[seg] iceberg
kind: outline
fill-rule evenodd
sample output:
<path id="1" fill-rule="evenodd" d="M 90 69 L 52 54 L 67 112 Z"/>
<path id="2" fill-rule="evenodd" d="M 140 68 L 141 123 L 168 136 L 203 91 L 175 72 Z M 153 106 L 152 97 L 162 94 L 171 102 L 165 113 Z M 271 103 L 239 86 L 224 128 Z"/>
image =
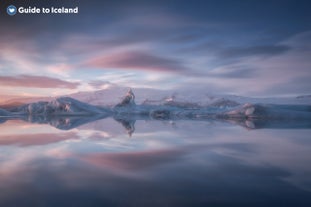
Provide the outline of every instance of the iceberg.
<path id="1" fill-rule="evenodd" d="M 34 103 L 26 104 L 16 108 L 15 108 L 11 110 L 17 114 L 40 115 L 84 115 L 95 114 L 108 113 L 105 109 L 94 106 L 77 100 L 69 97 L 61 97 L 56 99 L 49 102 L 45 101 L 41 101 Z"/>
<path id="2" fill-rule="evenodd" d="M 4 109 L 0 109 L 0 117 L 3 116 L 10 116 L 11 113 L 8 111 Z"/>
<path id="3" fill-rule="evenodd" d="M 133 133 L 135 129 L 135 120 L 213 120 L 232 123 L 251 129 L 267 127 L 272 127 L 283 128 L 287 127 L 302 128 L 310 128 L 311 118 L 311 105 L 293 104 L 245 103 L 240 103 L 235 100 L 231 100 L 226 97 L 222 98 L 218 98 L 206 105 L 198 104 L 195 99 L 193 102 L 177 100 L 174 96 L 164 98 L 160 101 L 145 101 L 140 104 L 136 104 L 135 99 L 135 95 L 132 89 L 129 89 L 121 101 L 113 106 L 95 106 L 75 99 L 70 97 L 62 97 L 49 101 L 41 101 L 25 104 L 21 106 L 9 109 L 11 110 L 0 109 L 1 122 L 5 122 L 6 119 L 19 119 L 34 123 L 48 124 L 62 130 L 68 130 L 90 122 L 109 117 L 111 117 L 125 127 L 129 134 Z"/>

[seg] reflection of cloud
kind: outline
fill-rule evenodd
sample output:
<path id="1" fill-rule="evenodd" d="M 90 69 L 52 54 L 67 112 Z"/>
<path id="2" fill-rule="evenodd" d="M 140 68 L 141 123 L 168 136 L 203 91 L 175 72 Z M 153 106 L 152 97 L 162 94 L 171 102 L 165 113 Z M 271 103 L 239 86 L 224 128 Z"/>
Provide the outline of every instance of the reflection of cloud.
<path id="1" fill-rule="evenodd" d="M 193 206 L 208 205 L 221 206 L 233 200 L 236 205 L 247 203 L 252 206 L 259 202 L 267 206 L 272 203 L 285 202 L 291 204 L 300 201 L 311 201 L 304 190 L 298 189 L 282 179 L 290 175 L 288 171 L 269 165 L 265 162 L 258 165 L 235 158 L 233 153 L 216 153 L 213 146 L 209 148 L 170 149 L 164 150 L 127 153 L 99 154 L 89 155 L 84 152 L 77 157 L 60 157 L 48 159 L 37 156 L 31 161 L 21 162 L 14 168 L 5 171 L 0 178 L 1 184 L 1 190 L 5 190 L 5 194 L 0 194 L 0 204 L 5 206 L 5 200 L 19 204 L 26 203 L 32 205 L 40 201 L 45 202 L 52 201 L 60 206 L 68 206 L 68 204 L 76 206 L 87 206 L 91 200 L 107 207 L 112 203 L 117 206 L 162 206 L 168 203 L 181 207 L 185 203 Z M 239 156 L 241 152 L 248 152 L 248 149 L 239 146 L 223 146 L 235 149 Z M 127 174 L 128 169 L 132 174 Z M 0 173 L 3 168 L 1 164 Z M 221 147 L 216 144 L 216 148 Z M 75 199 L 71 199 L 74 194 Z M 25 189 L 33 189 L 31 191 Z"/>
<path id="2" fill-rule="evenodd" d="M 91 61 L 87 64 L 92 67 L 99 68 L 107 68 L 130 69 L 134 69 L 150 71 L 160 71 L 175 72 L 182 71 L 186 69 L 182 64 L 182 63 L 174 59 L 158 56 L 141 52 L 127 52 L 123 53 L 115 54 L 98 58 Z"/>
<path id="3" fill-rule="evenodd" d="M 71 82 L 62 80 L 55 78 L 43 76 L 20 75 L 19 76 L 12 77 L 14 76 L 0 76 L 0 84 L 4 86 L 22 87 L 26 87 L 47 88 L 62 88 L 75 89 L 81 84 L 77 82 Z"/>
<path id="4" fill-rule="evenodd" d="M 129 171 L 149 171 L 157 167 L 169 164 L 173 165 L 174 163 L 187 160 L 186 158 L 191 154 L 193 154 L 204 151 L 213 152 L 221 151 L 225 152 L 245 154 L 249 154 L 254 155 L 255 147 L 249 144 L 239 143 L 216 143 L 214 144 L 188 145 L 185 147 L 175 147 L 167 149 L 158 149 L 146 151 L 131 152 L 113 153 L 94 153 L 86 155 L 78 155 L 78 158 L 88 163 L 98 167 L 106 168 L 110 168 L 116 170 Z"/>
<path id="5" fill-rule="evenodd" d="M 181 157 L 186 151 L 175 149 L 171 149 L 169 150 L 158 150 L 142 152 L 138 152 L 116 153 L 102 153 L 92 154 L 85 156 L 81 157 L 81 159 L 93 164 L 93 165 L 106 168 L 108 166 L 112 168 L 119 169 L 130 170 L 147 169 L 168 163 L 172 163 Z"/>
<path id="6" fill-rule="evenodd" d="M 9 147 L 8 154 L 0 152 L 0 174 L 1 190 L 7 193 L 0 195 L 0 206 L 7 206 L 7 201 L 31 206 L 35 203 L 53 201 L 59 206 L 68 206 L 68 204 L 76 206 L 88 206 L 90 200 L 99 202 L 104 206 L 111 204 L 111 200 L 118 202 L 118 206 L 138 205 L 137 202 L 141 202 L 139 206 L 160 206 L 164 202 L 180 206 L 184 203 L 200 206 L 200 204 L 221 205 L 233 200 L 238 204 L 254 205 L 259 202 L 268 207 L 272 200 L 276 203 L 280 201 L 291 204 L 301 202 L 311 202 L 309 193 L 298 185 L 293 185 L 291 178 L 299 178 L 302 184 L 307 185 L 310 178 L 310 167 L 306 164 L 310 159 L 308 141 L 309 131 L 286 130 L 282 131 L 272 131 L 262 130 L 247 132 L 223 125 L 209 127 L 192 122 L 190 126 L 185 124 L 168 137 L 162 135 L 163 125 L 143 137 L 125 140 L 123 136 L 105 140 L 105 142 L 91 141 L 83 139 L 75 144 L 64 142 L 60 145 L 52 145 L 32 148 Z M 160 139 L 165 143 L 161 146 L 151 147 L 147 142 L 155 142 Z M 56 203 L 55 198 L 61 199 Z M 74 195 L 76 199 L 70 199 Z"/>
<path id="7" fill-rule="evenodd" d="M 39 145 L 45 145 L 49 144 L 66 140 L 74 139 L 78 139 L 79 137 L 73 132 L 69 132 L 67 133 L 56 133 L 58 134 L 48 133 L 29 134 L 21 135 L 4 135 L 0 136 L 0 145 L 18 145 L 22 146 Z"/>

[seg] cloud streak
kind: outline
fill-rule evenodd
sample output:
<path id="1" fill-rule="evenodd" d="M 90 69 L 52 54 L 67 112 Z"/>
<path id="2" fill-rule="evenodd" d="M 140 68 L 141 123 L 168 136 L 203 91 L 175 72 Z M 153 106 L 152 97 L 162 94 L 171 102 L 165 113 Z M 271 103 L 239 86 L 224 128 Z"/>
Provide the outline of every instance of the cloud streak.
<path id="1" fill-rule="evenodd" d="M 105 80 L 117 84 L 134 87 L 174 88 L 193 87 L 202 83 L 202 87 L 221 93 L 236 93 L 240 95 L 271 95 L 274 88 L 282 88 L 286 85 L 294 95 L 306 94 L 310 93 L 309 84 L 303 77 L 310 78 L 310 20 L 310 14 L 305 3 L 298 4 L 291 2 L 281 7 L 277 4 L 254 3 L 238 2 L 239 3 L 204 1 L 194 4 L 182 0 L 178 3 L 136 1 L 126 4 L 113 1 L 95 1 L 91 3 L 78 2 L 76 6 L 83 8 L 74 18 L 57 16 L 44 16 L 39 21 L 31 17 L 16 21 L 4 14 L 0 21 L 0 49 L 0 86 L 4 88 L 2 94 L 13 93 L 17 95 L 22 93 L 35 94 L 65 94 L 76 92 L 71 89 L 85 90 L 106 88 Z M 275 90 L 280 95 L 288 94 L 288 90 Z M 41 3 L 43 5 L 50 5 L 49 1 Z M 22 91 L 13 87 L 25 87 Z M 266 11 L 264 16 L 260 16 L 262 11 Z M 94 24 L 88 24 L 91 19 Z M 52 31 L 61 31 L 56 34 Z"/>
<path id="2" fill-rule="evenodd" d="M 19 87 L 40 88 L 60 88 L 75 89 L 81 84 L 77 82 L 72 82 L 66 81 L 59 79 L 50 77 L 42 76 L 22 75 L 18 75 L 20 76 L 0 76 L 0 85 L 4 86 Z"/>
<path id="3" fill-rule="evenodd" d="M 130 69 L 139 70 L 150 71 L 173 72 L 180 72 L 188 69 L 179 61 L 175 59 L 168 58 L 150 54 L 141 52 L 125 52 L 97 58 L 90 61 L 85 65 L 91 67 L 104 69 L 107 68 L 114 68 L 126 70 Z"/>
<path id="4" fill-rule="evenodd" d="M 219 52 L 220 57 L 229 58 L 245 57 L 252 56 L 269 56 L 281 54 L 290 50 L 291 49 L 289 46 L 285 45 L 259 45 L 259 46 L 239 47 L 235 47 L 224 49 L 225 50 Z"/>

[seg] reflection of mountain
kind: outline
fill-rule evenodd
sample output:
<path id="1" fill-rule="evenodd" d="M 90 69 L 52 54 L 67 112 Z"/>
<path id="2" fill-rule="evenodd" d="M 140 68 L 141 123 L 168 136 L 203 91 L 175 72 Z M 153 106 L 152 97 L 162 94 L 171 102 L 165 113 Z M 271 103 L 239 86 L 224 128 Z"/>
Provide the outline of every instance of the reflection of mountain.
<path id="1" fill-rule="evenodd" d="M 113 117 L 118 122 L 122 124 L 130 135 L 134 132 L 136 120 L 213 120 L 225 121 L 240 125 L 244 127 L 252 129 L 261 128 L 310 128 L 311 112 L 311 106 L 307 105 L 291 105 L 269 104 L 240 104 L 234 101 L 223 99 L 219 99 L 208 106 L 201 106 L 195 103 L 175 101 L 173 97 L 158 103 L 148 101 L 143 104 L 137 105 L 135 102 L 135 96 L 131 89 L 121 101 L 113 107 L 104 107 L 94 106 L 74 99 L 69 97 L 63 97 L 50 101 L 43 101 L 27 104 L 7 110 L 0 109 L 1 122 L 5 122 L 8 119 L 21 119 L 33 123 L 49 124 L 59 129 L 66 130 L 72 129 L 84 124 L 109 117 Z"/>

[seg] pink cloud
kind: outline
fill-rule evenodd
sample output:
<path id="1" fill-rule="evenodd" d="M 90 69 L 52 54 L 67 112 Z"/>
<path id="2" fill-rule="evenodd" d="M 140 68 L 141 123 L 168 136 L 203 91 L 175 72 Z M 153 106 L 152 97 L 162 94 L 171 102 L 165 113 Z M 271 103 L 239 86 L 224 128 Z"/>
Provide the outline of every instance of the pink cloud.
<path id="1" fill-rule="evenodd" d="M 23 87 L 47 88 L 60 88 L 75 89 L 81 84 L 77 82 L 71 82 L 49 77 L 43 76 L 41 76 L 19 75 L 19 76 L 12 77 L 14 76 L 0 76 L 0 85 L 4 86 Z"/>
<path id="2" fill-rule="evenodd" d="M 178 60 L 164 57 L 156 56 L 151 54 L 140 52 L 123 52 L 125 53 L 120 53 L 97 58 L 90 61 L 85 65 L 96 68 L 108 68 L 129 69 L 133 69 L 151 71 L 176 72 L 183 71 L 187 68 Z"/>

